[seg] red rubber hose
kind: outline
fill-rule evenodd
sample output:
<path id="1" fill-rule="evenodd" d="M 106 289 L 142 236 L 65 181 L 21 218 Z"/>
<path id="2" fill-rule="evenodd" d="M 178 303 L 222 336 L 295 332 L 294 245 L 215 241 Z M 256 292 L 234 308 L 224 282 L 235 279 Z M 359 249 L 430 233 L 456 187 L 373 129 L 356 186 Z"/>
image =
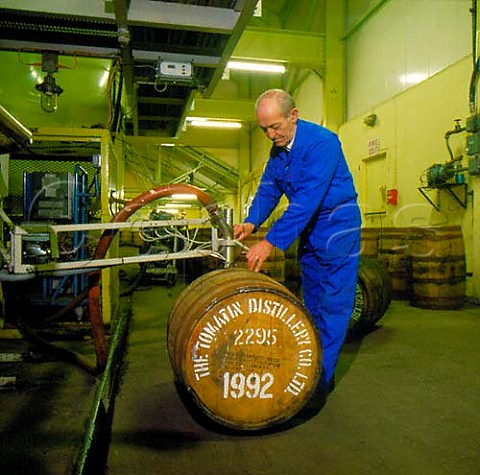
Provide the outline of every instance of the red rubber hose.
<path id="1" fill-rule="evenodd" d="M 144 206 L 157 199 L 174 194 L 195 194 L 200 202 L 207 210 L 213 223 L 216 225 L 225 226 L 224 232 L 229 233 L 228 229 L 218 213 L 218 206 L 214 200 L 212 200 L 208 194 L 196 187 L 184 184 L 169 184 L 148 190 L 129 201 L 114 217 L 111 222 L 124 222 L 133 214 Z M 100 285 L 101 271 L 97 270 L 90 273 L 88 281 L 88 305 L 97 361 L 97 372 L 102 372 L 105 368 L 107 357 L 107 353 L 101 306 L 101 298 Z M 104 230 L 93 256 L 93 259 L 103 259 L 108 251 L 110 245 L 118 230 Z"/>

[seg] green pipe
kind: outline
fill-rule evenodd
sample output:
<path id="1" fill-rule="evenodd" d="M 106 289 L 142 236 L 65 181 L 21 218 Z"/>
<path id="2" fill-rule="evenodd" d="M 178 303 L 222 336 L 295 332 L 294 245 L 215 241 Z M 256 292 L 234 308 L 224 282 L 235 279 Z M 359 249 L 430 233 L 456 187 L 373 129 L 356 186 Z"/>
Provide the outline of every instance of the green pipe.
<path id="1" fill-rule="evenodd" d="M 376 4 L 369 8 L 366 13 L 355 22 L 344 34 L 341 38 L 342 42 L 347 39 L 354 33 L 380 9 L 385 4 L 390 0 L 379 0 Z"/>
<path id="2" fill-rule="evenodd" d="M 75 475 L 87 475 L 92 472 L 89 468 L 89 456 L 92 451 L 92 445 L 95 438 L 95 433 L 97 422 L 102 415 L 102 411 L 105 407 L 107 415 L 110 413 L 116 394 L 109 394 L 115 392 L 110 389 L 116 387 L 115 378 L 118 378 L 123 365 L 118 363 L 114 364 L 115 358 L 119 349 L 126 340 L 129 324 L 130 311 L 129 308 L 120 312 L 119 320 L 116 326 L 112 339 L 107 359 L 106 366 L 95 392 L 92 406 L 86 429 L 86 433 L 73 473 Z"/>

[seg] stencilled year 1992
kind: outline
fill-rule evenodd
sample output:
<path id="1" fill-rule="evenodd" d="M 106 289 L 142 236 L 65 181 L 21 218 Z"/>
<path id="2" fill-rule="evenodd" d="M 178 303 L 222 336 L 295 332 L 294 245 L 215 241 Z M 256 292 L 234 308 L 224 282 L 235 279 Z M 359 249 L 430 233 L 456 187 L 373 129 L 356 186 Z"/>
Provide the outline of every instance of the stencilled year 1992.
<path id="1" fill-rule="evenodd" d="M 235 338 L 234 341 L 234 345 L 238 346 L 245 345 L 268 345 L 272 346 L 276 344 L 277 340 L 276 331 L 278 330 L 275 328 L 261 328 L 253 328 L 235 329 L 233 333 Z"/>
<path id="2" fill-rule="evenodd" d="M 227 398 L 239 399 L 246 397 L 250 399 L 268 399 L 273 398 L 273 394 L 268 391 L 274 382 L 274 376 L 269 372 L 261 374 L 255 373 L 251 373 L 246 376 L 242 373 L 235 373 L 225 372 L 223 376 L 223 399 L 229 399 Z"/>

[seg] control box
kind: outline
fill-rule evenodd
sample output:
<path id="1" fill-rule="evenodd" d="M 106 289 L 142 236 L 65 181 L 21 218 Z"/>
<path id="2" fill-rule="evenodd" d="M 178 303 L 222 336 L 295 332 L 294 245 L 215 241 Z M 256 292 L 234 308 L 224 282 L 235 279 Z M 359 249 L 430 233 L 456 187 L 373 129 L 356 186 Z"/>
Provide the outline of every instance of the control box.
<path id="1" fill-rule="evenodd" d="M 180 80 L 187 81 L 191 81 L 193 78 L 193 70 L 192 63 L 188 62 L 183 62 L 165 61 L 159 60 L 157 68 L 157 78 L 173 81 Z"/>

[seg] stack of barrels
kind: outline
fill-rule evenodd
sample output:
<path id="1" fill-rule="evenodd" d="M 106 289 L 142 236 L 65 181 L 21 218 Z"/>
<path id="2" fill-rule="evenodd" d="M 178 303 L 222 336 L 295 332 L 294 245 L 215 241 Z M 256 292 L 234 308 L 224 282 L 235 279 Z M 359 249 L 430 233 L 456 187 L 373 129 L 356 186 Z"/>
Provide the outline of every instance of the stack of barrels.
<path id="1" fill-rule="evenodd" d="M 391 277 L 393 298 L 409 300 L 412 306 L 435 309 L 453 309 L 461 307 L 465 300 L 466 274 L 466 264 L 465 251 L 462 230 L 460 226 L 431 226 L 427 227 L 403 227 L 363 228 L 362 233 L 362 255 L 378 258 Z"/>

